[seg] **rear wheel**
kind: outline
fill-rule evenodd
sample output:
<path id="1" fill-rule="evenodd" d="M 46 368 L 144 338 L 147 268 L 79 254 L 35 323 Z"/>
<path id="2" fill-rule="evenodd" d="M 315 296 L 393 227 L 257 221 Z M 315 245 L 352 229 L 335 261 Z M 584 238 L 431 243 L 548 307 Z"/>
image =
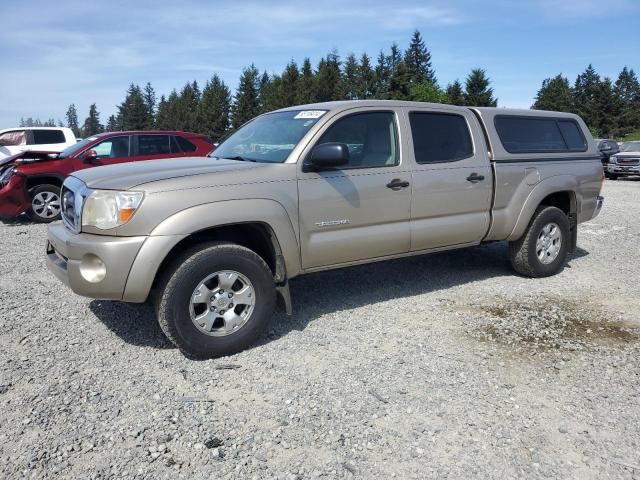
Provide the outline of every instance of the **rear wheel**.
<path id="1" fill-rule="evenodd" d="M 518 240 L 509 244 L 510 259 L 513 267 L 517 272 L 523 275 L 536 278 L 550 276 L 560 272 L 564 267 L 569 250 L 570 238 L 570 225 L 567 215 L 557 207 L 547 206 L 540 206 L 536 211 L 525 234 Z"/>
<path id="2" fill-rule="evenodd" d="M 55 185 L 47 184 L 37 186 L 30 190 L 31 200 L 31 207 L 26 213 L 32 221 L 42 223 L 48 223 L 60 219 L 61 204 L 60 199 L 60 187 Z"/>
<path id="3" fill-rule="evenodd" d="M 197 358 L 209 358 L 233 354 L 245 349 L 257 340 L 271 318 L 275 305 L 275 285 L 271 271 L 262 258 L 248 248 L 228 243 L 210 243 L 186 252 L 165 275 L 160 286 L 157 307 L 158 320 L 163 331 L 172 342 L 183 351 Z"/>

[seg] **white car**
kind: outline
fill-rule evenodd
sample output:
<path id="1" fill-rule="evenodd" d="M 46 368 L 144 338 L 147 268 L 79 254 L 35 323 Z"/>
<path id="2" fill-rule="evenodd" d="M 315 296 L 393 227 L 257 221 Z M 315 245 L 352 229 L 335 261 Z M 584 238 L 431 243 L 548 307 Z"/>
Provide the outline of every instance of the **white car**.
<path id="1" fill-rule="evenodd" d="M 64 127 L 20 127 L 0 130 L 0 159 L 23 151 L 32 150 L 55 152 L 59 152 L 72 145 L 76 144 L 77 140 L 71 129 Z"/>

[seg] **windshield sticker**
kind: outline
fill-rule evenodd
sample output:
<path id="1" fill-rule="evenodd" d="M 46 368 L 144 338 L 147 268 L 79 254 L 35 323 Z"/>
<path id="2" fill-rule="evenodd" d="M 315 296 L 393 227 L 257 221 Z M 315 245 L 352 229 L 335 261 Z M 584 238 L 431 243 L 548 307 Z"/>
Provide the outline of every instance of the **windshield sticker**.
<path id="1" fill-rule="evenodd" d="M 295 115 L 294 119 L 317 119 L 319 118 L 327 112 L 323 110 L 308 110 L 306 111 L 301 111 L 296 115 Z"/>

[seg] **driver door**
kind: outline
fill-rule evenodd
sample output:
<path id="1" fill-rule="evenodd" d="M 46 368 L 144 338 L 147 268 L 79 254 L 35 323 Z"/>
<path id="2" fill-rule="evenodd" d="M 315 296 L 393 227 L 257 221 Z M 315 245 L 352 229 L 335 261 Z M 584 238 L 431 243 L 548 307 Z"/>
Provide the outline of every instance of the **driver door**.
<path id="1" fill-rule="evenodd" d="M 109 165 L 114 164 L 132 161 L 131 150 L 131 136 L 127 135 L 110 137 L 90 147 L 80 155 L 80 168 L 89 168 L 97 166 Z M 81 157 L 91 150 L 95 150 L 97 154 L 96 158 L 90 161 L 86 161 Z"/>

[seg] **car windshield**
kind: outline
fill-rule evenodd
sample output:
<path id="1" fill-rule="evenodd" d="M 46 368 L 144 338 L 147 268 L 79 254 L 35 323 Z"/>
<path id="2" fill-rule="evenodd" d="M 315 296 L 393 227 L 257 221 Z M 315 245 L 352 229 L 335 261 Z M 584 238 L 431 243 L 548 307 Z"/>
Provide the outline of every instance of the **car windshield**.
<path id="1" fill-rule="evenodd" d="M 210 156 L 214 158 L 223 158 L 270 163 L 283 163 L 298 143 L 316 122 L 325 114 L 327 110 L 298 110 L 272 113 L 258 117 L 242 127 L 213 151 Z"/>
<path id="2" fill-rule="evenodd" d="M 66 158 L 72 155 L 86 146 L 97 139 L 99 137 L 93 136 L 84 139 L 81 141 L 69 146 L 60 152 L 57 158 Z"/>
<path id="3" fill-rule="evenodd" d="M 640 141 L 630 141 L 632 142 L 627 142 L 623 143 L 620 147 L 620 152 L 639 152 L 640 150 Z"/>

